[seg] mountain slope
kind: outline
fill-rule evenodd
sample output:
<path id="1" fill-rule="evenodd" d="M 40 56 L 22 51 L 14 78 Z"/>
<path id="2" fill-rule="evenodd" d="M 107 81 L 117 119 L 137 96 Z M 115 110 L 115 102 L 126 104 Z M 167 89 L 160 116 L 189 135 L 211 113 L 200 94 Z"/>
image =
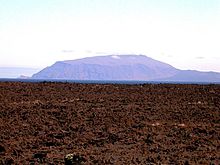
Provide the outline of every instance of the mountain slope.
<path id="1" fill-rule="evenodd" d="M 66 79 L 93 80 L 152 80 L 158 78 L 165 78 L 170 77 L 175 75 L 178 70 L 171 66 L 167 64 L 142 55 L 136 56 L 138 55 L 131 55 L 115 56 L 109 55 L 111 56 L 103 56 L 93 57 L 76 60 L 57 62 L 51 66 L 44 69 L 38 73 L 34 74 L 32 78 L 43 78 L 47 79 L 51 78 Z"/>
<path id="2" fill-rule="evenodd" d="M 202 72 L 194 70 L 182 70 L 178 72 L 175 75 L 164 79 L 160 79 L 160 81 L 173 81 L 190 82 L 220 82 L 220 73 L 214 72 Z"/>
<path id="3" fill-rule="evenodd" d="M 157 81 L 178 81 L 201 82 L 220 82 L 220 73 L 214 72 L 202 72 L 191 70 L 180 70 L 175 68 L 170 65 L 153 59 L 143 55 L 123 55 L 119 56 L 113 55 L 105 56 L 90 57 L 76 60 L 60 61 L 48 67 L 33 75 L 32 78 L 39 79 L 58 79 L 81 80 L 134 80 Z"/>

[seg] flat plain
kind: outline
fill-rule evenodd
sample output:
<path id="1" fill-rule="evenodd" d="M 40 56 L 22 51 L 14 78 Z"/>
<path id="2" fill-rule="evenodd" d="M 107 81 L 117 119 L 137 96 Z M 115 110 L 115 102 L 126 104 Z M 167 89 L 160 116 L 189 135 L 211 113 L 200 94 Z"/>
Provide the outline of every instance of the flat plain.
<path id="1" fill-rule="evenodd" d="M 87 84 L 48 82 L 35 83 L 9 82 L 0 82 L 0 164 L 64 164 L 64 157 L 68 154 L 74 154 L 77 158 L 78 164 L 218 164 L 220 159 L 220 85 L 160 84 L 144 84 L 134 85 L 112 84 Z"/>

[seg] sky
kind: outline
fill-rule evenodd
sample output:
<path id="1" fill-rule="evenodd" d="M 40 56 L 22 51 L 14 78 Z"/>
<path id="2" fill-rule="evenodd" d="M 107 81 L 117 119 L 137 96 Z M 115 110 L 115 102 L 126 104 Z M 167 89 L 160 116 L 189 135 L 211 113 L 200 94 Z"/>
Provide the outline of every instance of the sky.
<path id="1" fill-rule="evenodd" d="M 0 0 L 0 67 L 22 67 L 43 68 L 51 65 L 57 61 L 70 60 L 91 56 L 114 54 L 142 54 L 170 64 L 179 69 L 194 69 L 204 71 L 216 71 L 220 73 L 220 0 Z"/>

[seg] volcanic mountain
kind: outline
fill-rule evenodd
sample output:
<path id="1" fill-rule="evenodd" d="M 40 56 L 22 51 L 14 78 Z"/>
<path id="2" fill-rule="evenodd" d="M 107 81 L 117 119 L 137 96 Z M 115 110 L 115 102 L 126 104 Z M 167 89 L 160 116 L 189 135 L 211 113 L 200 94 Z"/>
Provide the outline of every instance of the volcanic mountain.
<path id="1" fill-rule="evenodd" d="M 177 69 L 170 65 L 153 59 L 149 57 L 142 55 L 109 55 L 107 56 L 103 56 L 89 57 L 81 59 L 75 60 L 59 61 L 51 66 L 47 67 L 39 72 L 33 75 L 32 78 L 41 79 L 57 79 L 80 80 L 132 80 L 155 81 L 188 81 L 192 82 L 196 81 L 209 82 L 220 82 L 220 73 L 212 72 L 202 72 L 190 70 L 181 70 Z"/>

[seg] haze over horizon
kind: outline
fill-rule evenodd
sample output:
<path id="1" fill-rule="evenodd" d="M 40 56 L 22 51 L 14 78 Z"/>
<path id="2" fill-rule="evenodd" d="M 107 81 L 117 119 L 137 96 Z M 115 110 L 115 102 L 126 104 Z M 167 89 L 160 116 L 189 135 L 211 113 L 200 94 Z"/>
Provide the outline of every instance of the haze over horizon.
<path id="1" fill-rule="evenodd" d="M 0 11 L 0 67 L 20 67 L 43 68 L 52 64 L 57 61 L 70 60 L 100 55 L 123 54 L 142 54 L 157 60 L 165 62 L 179 69 L 189 69 L 203 71 L 213 71 L 220 72 L 220 50 L 219 46 L 220 40 L 220 0 L 153 0 L 113 0 L 109 1 L 99 0 L 46 0 L 31 1 L 27 0 L 1 0 Z"/>

